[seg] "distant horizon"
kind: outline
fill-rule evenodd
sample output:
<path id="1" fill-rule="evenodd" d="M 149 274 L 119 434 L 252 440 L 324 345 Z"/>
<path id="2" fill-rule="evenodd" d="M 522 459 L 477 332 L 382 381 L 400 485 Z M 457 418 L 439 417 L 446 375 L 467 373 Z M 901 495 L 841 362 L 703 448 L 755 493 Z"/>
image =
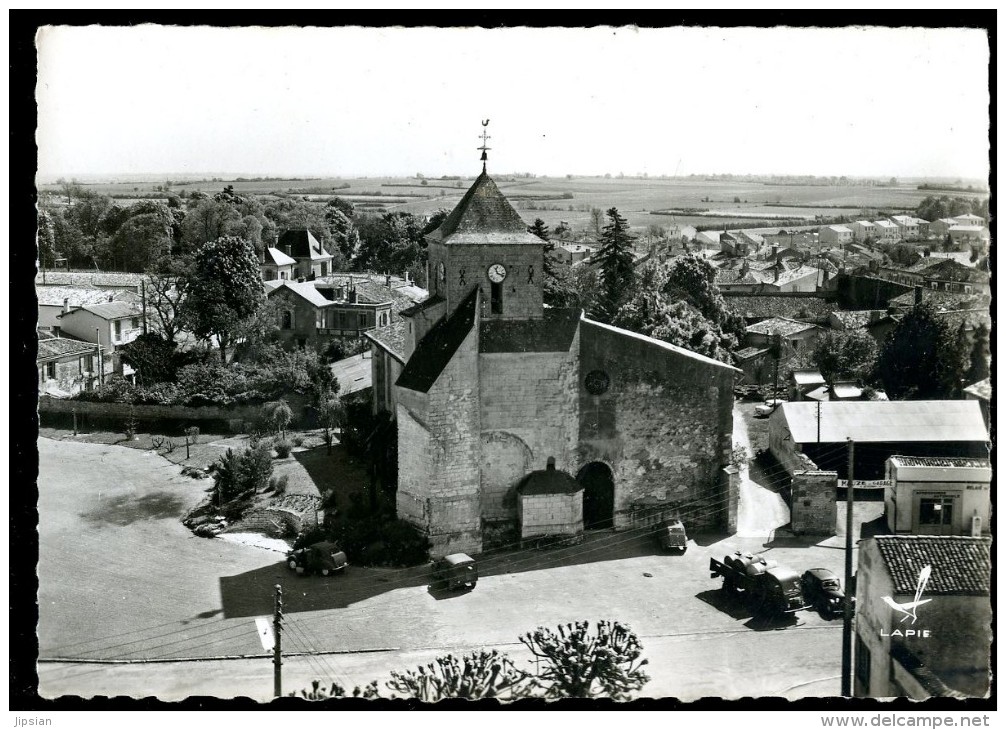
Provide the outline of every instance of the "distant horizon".
<path id="1" fill-rule="evenodd" d="M 176 172 L 166 171 L 117 173 L 109 172 L 63 174 L 49 174 L 36 180 L 37 185 L 57 185 L 61 181 L 89 184 L 104 182 L 111 184 L 126 184 L 130 182 L 156 182 L 162 180 L 181 183 L 208 181 L 218 178 L 220 182 L 237 182 L 239 177 L 245 180 L 270 180 L 285 181 L 386 179 L 407 180 L 476 179 L 480 171 L 463 175 L 423 173 L 421 178 L 414 174 L 346 174 L 227 172 L 214 171 L 198 172 Z M 648 179 L 667 180 L 726 176 L 760 178 L 774 177 L 827 179 L 844 177 L 848 180 L 872 180 L 887 181 L 894 177 L 899 183 L 934 182 L 988 187 L 989 180 L 948 175 L 907 176 L 887 175 L 845 175 L 837 174 L 705 172 L 673 175 L 654 173 L 608 173 L 552 175 L 530 171 L 508 171 L 495 173 L 489 170 L 490 177 L 518 177 L 530 174 L 533 179 L 593 179 L 609 177 L 613 179 Z"/>

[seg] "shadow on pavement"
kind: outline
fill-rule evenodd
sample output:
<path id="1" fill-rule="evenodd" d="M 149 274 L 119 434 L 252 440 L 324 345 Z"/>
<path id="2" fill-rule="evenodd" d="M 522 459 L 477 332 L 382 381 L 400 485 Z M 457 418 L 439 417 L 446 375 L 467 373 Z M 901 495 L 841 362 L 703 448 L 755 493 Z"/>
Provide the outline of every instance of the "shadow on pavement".
<path id="1" fill-rule="evenodd" d="M 97 526 L 105 524 L 113 524 L 117 526 L 127 526 L 141 520 L 152 519 L 163 519 L 180 517 L 185 510 L 187 503 L 182 496 L 169 492 L 153 492 L 138 496 L 125 494 L 103 499 L 98 507 L 79 515 L 85 520 Z"/>
<path id="2" fill-rule="evenodd" d="M 428 594 L 436 600 L 440 601 L 462 596 L 472 592 L 476 588 L 468 588 L 449 590 L 451 589 L 434 588 L 432 584 L 427 587 Z"/>
<path id="3" fill-rule="evenodd" d="M 352 458 L 343 445 L 337 443 L 333 445 L 331 455 L 324 445 L 301 451 L 296 451 L 292 455 L 305 470 L 320 494 L 324 495 L 326 491 L 334 491 L 336 508 L 342 512 L 351 506 L 350 495 L 357 493 L 364 496 L 369 479 L 366 466 Z"/>
<path id="4" fill-rule="evenodd" d="M 274 586 L 279 582 L 284 588 L 284 612 L 314 611 L 342 608 L 396 589 L 429 585 L 430 564 L 401 569 L 350 567 L 345 574 L 328 577 L 294 574 L 282 560 L 273 564 L 237 575 L 220 578 L 220 588 L 224 617 L 229 618 L 265 615 L 273 611 Z M 499 551 L 490 551 L 477 557 L 480 578 L 598 562 L 654 555 L 661 552 L 650 534 L 628 536 L 624 533 L 601 531 L 586 534 L 581 543 L 564 547 Z"/>
<path id="5" fill-rule="evenodd" d="M 688 534 L 689 539 L 694 541 L 697 546 L 706 547 L 727 539 L 733 537 L 733 535 L 729 533 L 707 533 L 703 534 Z"/>
<path id="6" fill-rule="evenodd" d="M 768 631 L 779 630 L 792 627 L 797 625 L 799 620 L 796 613 L 788 613 L 779 615 L 767 615 L 753 616 L 749 621 L 745 622 L 744 626 L 755 631 Z"/>
<path id="7" fill-rule="evenodd" d="M 721 589 L 710 589 L 702 592 L 696 595 L 698 599 L 736 620 L 744 619 L 752 617 L 752 613 L 740 595 L 730 596 Z"/>

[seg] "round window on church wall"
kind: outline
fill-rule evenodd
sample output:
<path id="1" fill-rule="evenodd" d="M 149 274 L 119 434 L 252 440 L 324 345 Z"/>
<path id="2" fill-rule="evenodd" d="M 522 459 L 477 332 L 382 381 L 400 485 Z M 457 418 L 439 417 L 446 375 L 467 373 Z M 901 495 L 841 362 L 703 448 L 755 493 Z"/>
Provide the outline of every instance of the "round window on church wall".
<path id="1" fill-rule="evenodd" d="M 607 373 L 601 370 L 593 370 L 586 375 L 585 382 L 585 386 L 588 392 L 593 395 L 600 395 L 605 393 L 610 387 L 610 379 Z"/>

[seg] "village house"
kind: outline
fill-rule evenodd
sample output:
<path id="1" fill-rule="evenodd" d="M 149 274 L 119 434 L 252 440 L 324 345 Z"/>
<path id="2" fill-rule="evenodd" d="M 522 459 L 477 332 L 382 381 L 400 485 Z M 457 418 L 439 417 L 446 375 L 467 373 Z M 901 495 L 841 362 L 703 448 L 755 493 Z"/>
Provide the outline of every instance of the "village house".
<path id="1" fill-rule="evenodd" d="M 960 224 L 958 222 L 955 218 L 941 218 L 929 223 L 929 231 L 931 236 L 941 239 L 944 239 L 948 233 L 950 228 Z"/>
<path id="2" fill-rule="evenodd" d="M 856 607 L 853 692 L 858 697 L 909 697 L 918 701 L 933 697 L 983 697 L 989 692 L 992 629 L 990 537 L 915 535 L 880 535 L 860 542 L 856 583 Z"/>
<path id="3" fill-rule="evenodd" d="M 891 217 L 891 221 L 895 223 L 898 227 L 900 236 L 902 240 L 911 241 L 919 240 L 921 236 L 920 232 L 919 219 L 913 216 L 901 215 L 896 215 Z"/>
<path id="4" fill-rule="evenodd" d="M 364 282 L 325 285 L 318 281 L 304 281 L 270 280 L 265 283 L 269 300 L 280 302 L 280 338 L 286 347 L 322 349 L 334 341 L 352 342 L 360 341 L 366 331 L 390 323 L 392 315 L 392 297 L 388 291 L 373 293 L 375 288 Z"/>
<path id="5" fill-rule="evenodd" d="M 880 242 L 893 242 L 898 240 L 900 236 L 900 231 L 898 225 L 890 220 L 879 220 L 873 222 L 876 230 L 874 240 Z"/>
<path id="6" fill-rule="evenodd" d="M 879 274 L 882 278 L 910 286 L 922 286 L 931 290 L 966 294 L 977 293 L 990 293 L 989 278 L 988 272 L 964 265 L 953 259 L 925 257 L 915 264 L 907 267 L 891 265 L 880 267 Z"/>
<path id="7" fill-rule="evenodd" d="M 397 516 L 419 527 L 431 539 L 434 556 L 462 550 L 477 553 L 515 531 L 532 538 L 541 525 L 535 511 L 544 502 L 555 502 L 557 521 L 548 530 L 573 535 L 581 519 L 585 530 L 633 527 L 633 506 L 646 500 L 680 512 L 690 529 L 731 528 L 736 518 L 736 497 L 726 471 L 732 446 L 733 382 L 736 368 L 675 346 L 585 318 L 580 310 L 543 307 L 543 242 L 533 234 L 484 170 L 440 227 L 427 236 L 431 283 L 429 299 L 401 313 L 403 318 L 367 333 L 372 349 L 374 410 L 388 410 L 398 422 Z M 522 481 L 533 472 L 549 469 L 550 457 L 554 457 L 555 480 L 568 486 L 573 478 L 583 489 L 545 489 Z"/>
<path id="8" fill-rule="evenodd" d="M 885 511 L 888 528 L 893 534 L 966 535 L 977 536 L 990 533 L 991 492 L 990 487 L 992 472 L 990 460 L 981 458 L 957 458 L 915 457 L 896 455 L 887 459 L 886 478 L 890 483 L 885 493 Z"/>
<path id="9" fill-rule="evenodd" d="M 792 370 L 790 374 L 789 385 L 789 400 L 794 401 L 800 401 L 806 399 L 810 393 L 826 387 L 826 383 L 824 378 L 818 369 L 814 368 L 798 368 Z"/>
<path id="10" fill-rule="evenodd" d="M 785 318 L 776 317 L 762 321 L 747 327 L 745 331 L 744 343 L 745 347 L 772 347 L 774 342 L 778 342 L 782 350 L 780 357 L 784 360 L 812 349 L 823 330 L 820 326 L 809 323 Z"/>
<path id="11" fill-rule="evenodd" d="M 68 338 L 56 337 L 41 330 L 38 334 L 38 348 L 36 360 L 38 375 L 38 390 L 40 395 L 48 395 L 56 397 L 68 397 L 76 394 L 83 390 L 90 390 L 100 381 L 99 364 L 100 360 L 96 344 Z"/>
<path id="12" fill-rule="evenodd" d="M 132 375 L 134 371 L 129 365 L 122 362 L 120 355 L 121 348 L 143 333 L 142 308 L 134 302 L 118 301 L 107 301 L 102 303 L 85 305 L 75 309 L 70 309 L 58 317 L 58 326 L 61 333 L 80 340 L 100 345 L 101 355 L 110 371 L 125 377 Z"/>
<path id="13" fill-rule="evenodd" d="M 864 220 L 851 222 L 848 226 L 852 232 L 855 241 L 862 241 L 868 238 L 876 241 L 877 235 L 877 228 L 872 222 Z"/>
<path id="14" fill-rule="evenodd" d="M 295 272 L 296 278 L 305 280 L 327 276 L 331 270 L 332 255 L 328 254 L 322 245 L 308 229 L 291 229 L 284 232 L 280 237 L 276 248 L 282 253 L 296 261 Z"/>
<path id="15" fill-rule="evenodd" d="M 558 244 L 553 251 L 553 255 L 562 262 L 570 266 L 575 265 L 588 259 L 595 253 L 596 247 L 592 247 L 584 244 L 576 243 Z"/>
<path id="16" fill-rule="evenodd" d="M 984 227 L 986 223 L 985 219 L 981 216 L 974 214 L 961 214 L 963 215 L 954 216 L 953 219 L 956 223 L 956 225 L 967 226 Z"/>
<path id="17" fill-rule="evenodd" d="M 955 225 L 948 230 L 948 233 L 954 246 L 959 250 L 976 252 L 982 254 L 987 252 L 990 240 L 990 233 L 988 229 L 983 226 L 961 225 Z"/>
<path id="18" fill-rule="evenodd" d="M 58 334 L 61 325 L 60 316 L 72 309 L 114 301 L 139 302 L 139 297 L 130 289 L 122 289 L 114 291 L 108 291 L 88 286 L 65 286 L 47 285 L 36 287 L 38 318 L 38 326 L 51 329 Z"/>
<path id="19" fill-rule="evenodd" d="M 821 228 L 819 232 L 819 240 L 822 245 L 844 245 L 853 242 L 853 230 L 845 225 L 829 225 Z"/>
<path id="20" fill-rule="evenodd" d="M 268 247 L 264 251 L 260 264 L 262 279 L 266 281 L 275 280 L 296 280 L 297 261 L 276 248 Z"/>

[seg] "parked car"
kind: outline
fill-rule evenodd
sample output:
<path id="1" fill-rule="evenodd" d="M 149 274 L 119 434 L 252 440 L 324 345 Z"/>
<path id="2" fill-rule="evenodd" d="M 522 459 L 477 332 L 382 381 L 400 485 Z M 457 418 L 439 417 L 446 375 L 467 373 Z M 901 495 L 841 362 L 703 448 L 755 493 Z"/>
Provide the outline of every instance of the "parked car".
<path id="1" fill-rule="evenodd" d="M 338 572 L 345 572 L 348 563 L 346 555 L 335 542 L 323 541 L 289 552 L 287 556 L 288 567 L 299 574 L 318 573 L 324 576 L 328 576 Z"/>
<path id="2" fill-rule="evenodd" d="M 776 408 L 784 402 L 783 400 L 775 398 L 775 399 L 770 398 L 765 400 L 765 402 L 756 406 L 754 412 L 755 417 L 767 417 L 773 413 Z"/>
<path id="3" fill-rule="evenodd" d="M 832 571 L 822 568 L 814 568 L 804 572 L 801 578 L 801 586 L 806 603 L 814 607 L 823 616 L 834 616 L 843 613 L 845 596 L 839 579 Z"/>
<path id="4" fill-rule="evenodd" d="M 653 532 L 662 550 L 667 551 L 672 550 L 676 550 L 683 554 L 687 549 L 687 535 L 683 523 L 678 519 L 667 519 L 658 523 L 653 526 Z"/>
<path id="5" fill-rule="evenodd" d="M 478 571 L 476 561 L 465 553 L 456 553 L 444 557 L 436 561 L 433 566 L 431 578 L 431 584 L 434 589 L 451 590 L 459 588 L 474 588 L 478 579 Z"/>

